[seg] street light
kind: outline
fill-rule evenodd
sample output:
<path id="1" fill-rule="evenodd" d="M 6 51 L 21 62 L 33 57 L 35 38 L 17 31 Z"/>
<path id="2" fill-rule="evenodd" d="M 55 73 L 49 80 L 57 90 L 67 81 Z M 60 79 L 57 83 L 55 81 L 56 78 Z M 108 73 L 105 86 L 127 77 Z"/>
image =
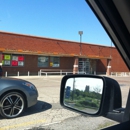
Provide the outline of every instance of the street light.
<path id="1" fill-rule="evenodd" d="M 80 56 L 82 52 L 81 47 L 82 37 L 83 31 L 80 31 L 78 32 L 80 36 Z"/>

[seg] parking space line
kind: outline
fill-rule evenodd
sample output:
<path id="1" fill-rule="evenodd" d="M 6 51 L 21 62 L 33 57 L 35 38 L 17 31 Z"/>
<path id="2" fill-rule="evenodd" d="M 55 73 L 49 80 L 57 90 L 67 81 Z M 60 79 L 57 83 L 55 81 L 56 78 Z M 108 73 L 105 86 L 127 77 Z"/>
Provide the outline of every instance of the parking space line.
<path id="1" fill-rule="evenodd" d="M 58 124 L 62 122 L 60 121 L 58 122 L 54 122 L 43 125 L 41 126 L 43 127 L 55 124 Z"/>
<path id="2" fill-rule="evenodd" d="M 43 120 L 32 121 L 19 124 L 9 126 L 1 127 L 0 130 L 6 130 L 16 128 L 28 126 L 33 124 L 42 123 L 40 122 L 45 122 L 45 120 L 41 119 Z"/>

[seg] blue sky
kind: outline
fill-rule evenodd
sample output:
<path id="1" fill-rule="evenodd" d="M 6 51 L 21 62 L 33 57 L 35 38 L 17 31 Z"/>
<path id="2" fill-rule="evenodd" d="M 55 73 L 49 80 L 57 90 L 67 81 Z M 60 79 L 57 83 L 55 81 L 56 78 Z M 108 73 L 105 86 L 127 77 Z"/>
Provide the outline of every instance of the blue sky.
<path id="1" fill-rule="evenodd" d="M 83 31 L 82 40 L 82 42 L 87 43 L 97 44 L 110 46 L 111 45 L 111 41 L 106 33 L 86 3 L 85 0 L 0 0 L 0 30 L 3 31 L 17 33 L 31 35 L 39 36 L 58 39 L 68 40 L 80 42 L 80 37 L 78 33 L 78 31 Z"/>

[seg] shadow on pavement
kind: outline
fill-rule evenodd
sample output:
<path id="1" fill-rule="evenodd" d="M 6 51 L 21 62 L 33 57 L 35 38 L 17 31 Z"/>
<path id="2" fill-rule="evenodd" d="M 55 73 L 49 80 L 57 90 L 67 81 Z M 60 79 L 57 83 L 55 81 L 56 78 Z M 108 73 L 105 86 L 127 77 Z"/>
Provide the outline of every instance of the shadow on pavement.
<path id="1" fill-rule="evenodd" d="M 38 100 L 37 104 L 31 107 L 26 109 L 22 116 L 27 116 L 27 115 L 39 113 L 47 110 L 52 108 L 52 105 L 46 102 L 40 101 Z"/>
<path id="2" fill-rule="evenodd" d="M 38 113 L 48 110 L 52 108 L 52 105 L 46 102 L 40 101 L 38 100 L 37 104 L 31 107 L 26 109 L 22 115 L 20 117 L 28 116 L 29 115 Z M 6 119 L 4 118 L 3 118 L 0 114 L 0 120 L 2 119 Z M 18 118 L 18 117 L 17 116 L 17 118 Z"/>

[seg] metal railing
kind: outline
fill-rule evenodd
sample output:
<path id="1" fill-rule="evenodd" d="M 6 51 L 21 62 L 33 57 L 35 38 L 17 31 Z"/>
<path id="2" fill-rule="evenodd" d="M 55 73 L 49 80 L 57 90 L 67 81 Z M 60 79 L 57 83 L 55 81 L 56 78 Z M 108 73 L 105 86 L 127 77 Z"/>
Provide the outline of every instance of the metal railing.
<path id="1" fill-rule="evenodd" d="M 12 75 L 8 74 L 7 70 L 5 73 L 5 75 L 2 75 L 6 77 L 10 76 Z M 20 74 L 22 75 L 19 71 L 15 73 L 17 74 L 14 76 L 18 76 L 19 78 Z M 30 72 L 28 71 L 26 76 L 30 76 Z M 38 76 L 40 76 L 40 71 L 38 71 Z"/>
<path id="2" fill-rule="evenodd" d="M 130 76 L 130 72 L 111 72 L 111 76 L 124 76 L 122 77 L 126 76 Z"/>
<path id="3" fill-rule="evenodd" d="M 43 73 L 46 77 L 47 76 L 50 74 L 54 75 L 52 74 L 54 74 L 58 75 L 56 74 L 63 75 L 73 74 L 72 70 L 70 73 L 70 71 L 66 72 L 61 70 L 59 71 L 49 71 L 51 72 L 41 70 L 39 72 L 38 70 L 37 76 L 42 76 Z M 23 72 L 18 71 L 19 72 L 16 72 L 15 76 L 19 76 L 17 77 L 22 76 L 24 75 L 21 73 Z M 9 75 L 7 71 L 6 71 L 4 76 L 6 77 L 11 76 L 10 73 Z M 76 74 L 88 74 L 90 73 L 83 72 L 79 72 Z M 30 75 L 32 74 L 28 71 L 26 75 L 23 76 L 32 76 Z M 94 72 L 94 75 L 96 75 L 96 72 Z"/>
<path id="4" fill-rule="evenodd" d="M 73 74 L 73 72 L 63 72 L 62 70 L 58 71 L 53 72 L 55 71 L 47 72 L 40 70 L 39 72 L 39 76 L 43 75 L 41 74 L 46 74 L 44 75 L 48 76 L 48 74 L 57 74 L 61 75 L 66 74 L 64 75 Z"/>

